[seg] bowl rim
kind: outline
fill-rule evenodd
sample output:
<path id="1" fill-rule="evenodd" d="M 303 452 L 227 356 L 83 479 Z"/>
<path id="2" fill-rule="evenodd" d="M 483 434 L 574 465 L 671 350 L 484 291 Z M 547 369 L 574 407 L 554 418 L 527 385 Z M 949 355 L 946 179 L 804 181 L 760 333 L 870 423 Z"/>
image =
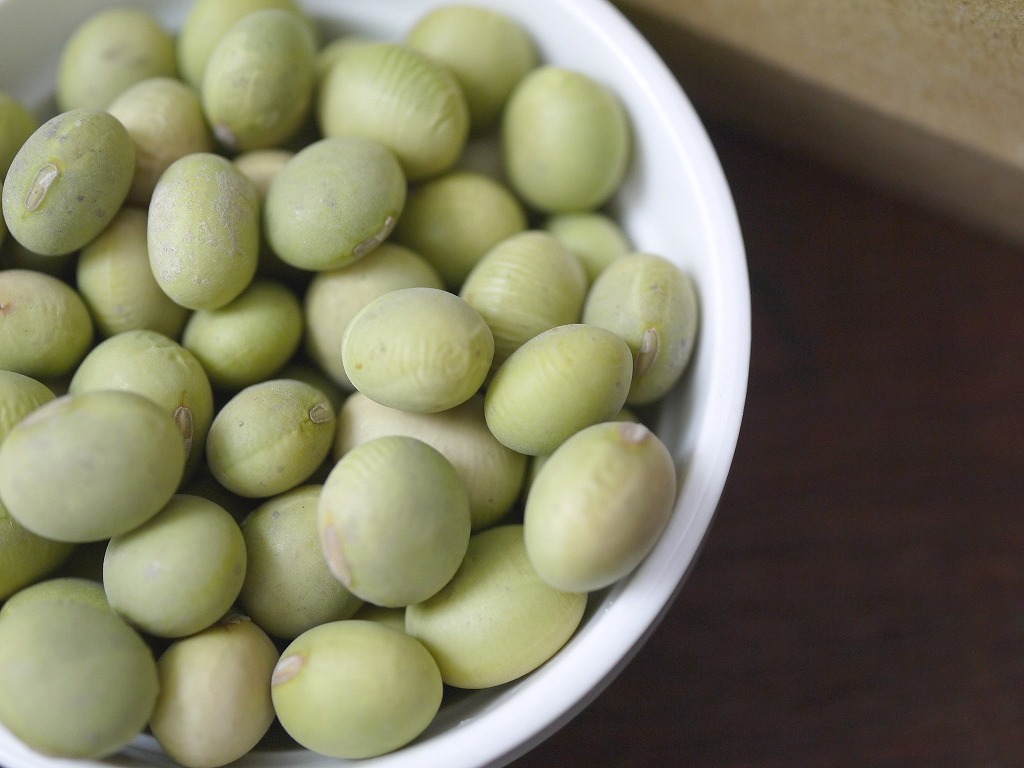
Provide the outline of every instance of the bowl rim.
<path id="1" fill-rule="evenodd" d="M 619 9 L 606 0 L 554 0 L 581 30 L 597 38 L 632 69 L 658 111 L 649 117 L 670 126 L 675 149 L 693 183 L 701 188 L 700 212 L 708 238 L 706 244 L 712 283 L 731 299 L 729 306 L 713 305 L 714 317 L 702 316 L 704 341 L 715 348 L 718 361 L 710 375 L 703 429 L 714 434 L 698 436 L 703 452 L 687 464 L 684 494 L 676 507 L 694 511 L 686 516 L 674 515 L 674 531 L 634 573 L 610 589 L 598 609 L 601 621 L 617 622 L 628 627 L 611 638 L 597 630 L 601 623 L 584 626 L 570 642 L 579 653 L 564 655 L 508 686 L 500 701 L 449 729 L 368 761 L 376 768 L 453 765 L 450 757 L 472 737 L 474 745 L 473 760 L 465 765 L 498 768 L 525 754 L 588 706 L 630 662 L 669 611 L 693 567 L 718 506 L 736 448 L 745 403 L 749 371 L 751 336 L 750 290 L 744 246 L 739 223 L 725 175 L 704 126 L 672 72 L 650 44 Z M 299 751 L 248 755 L 244 765 L 296 767 L 347 763 Z M 89 766 L 175 764 L 152 755 L 148 736 L 118 754 L 115 761 L 60 761 L 61 765 Z M 11 767 L 54 768 L 55 763 L 16 743 L 4 757 L 13 761 Z M 0 14 L 8 7 L 29 7 L 33 0 L 0 0 Z M 0 755 L 13 738 L 0 726 Z M 303 6 L 324 7 L 331 0 L 299 0 Z M 553 705 L 547 692 L 558 690 L 558 706 Z M 499 4 L 512 8 L 515 0 L 500 0 Z"/>

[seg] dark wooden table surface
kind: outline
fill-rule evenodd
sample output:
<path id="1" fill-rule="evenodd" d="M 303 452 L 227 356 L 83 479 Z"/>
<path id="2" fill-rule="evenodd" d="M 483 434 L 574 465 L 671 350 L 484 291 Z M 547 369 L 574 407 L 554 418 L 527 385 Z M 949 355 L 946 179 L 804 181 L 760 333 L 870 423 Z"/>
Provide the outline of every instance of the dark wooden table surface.
<path id="1" fill-rule="evenodd" d="M 517 768 L 557 766 L 695 766 L 773 768 L 904 766 L 1002 768 L 1024 765 L 1024 252 L 803 159 L 710 124 L 709 130 L 735 198 L 747 249 L 752 291 L 753 336 L 749 394 L 733 467 L 702 555 L 659 630 L 600 698 L 555 735 L 513 765 Z"/>

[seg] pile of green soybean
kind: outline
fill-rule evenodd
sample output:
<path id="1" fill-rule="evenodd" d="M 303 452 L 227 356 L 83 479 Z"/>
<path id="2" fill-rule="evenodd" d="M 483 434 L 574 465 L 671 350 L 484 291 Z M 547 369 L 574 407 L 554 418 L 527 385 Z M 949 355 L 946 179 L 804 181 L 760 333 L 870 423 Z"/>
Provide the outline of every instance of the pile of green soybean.
<path id="1" fill-rule="evenodd" d="M 356 759 L 393 751 L 423 734 L 449 690 L 495 687 L 524 676 L 555 655 L 578 629 L 590 595 L 628 575 L 652 549 L 671 516 L 677 473 L 666 445 L 637 417 L 671 390 L 689 365 L 699 320 L 691 278 L 669 260 L 636 247 L 607 210 L 634 156 L 632 125 L 616 94 L 587 74 L 544 64 L 523 25 L 487 8 L 453 4 L 424 12 L 397 43 L 344 34 L 328 41 L 294 0 L 195 0 L 176 36 L 139 8 L 103 10 L 77 28 L 61 52 L 54 116 L 42 123 L 17 99 L 0 93 L 3 242 L 0 301 L 0 722 L 31 748 L 48 755 L 89 758 L 111 755 L 147 730 L 181 766 L 224 766 L 262 743 L 276 720 L 295 743 L 325 755 Z"/>

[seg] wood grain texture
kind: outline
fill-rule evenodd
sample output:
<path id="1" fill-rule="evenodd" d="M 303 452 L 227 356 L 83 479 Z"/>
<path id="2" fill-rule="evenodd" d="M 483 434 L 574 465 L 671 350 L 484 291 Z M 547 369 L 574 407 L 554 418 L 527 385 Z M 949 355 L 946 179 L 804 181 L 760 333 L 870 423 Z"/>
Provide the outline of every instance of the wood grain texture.
<path id="1" fill-rule="evenodd" d="M 1024 513 L 1024 257 L 1020 250 L 843 176 L 821 165 L 713 124 L 710 131 L 733 191 L 748 251 L 753 297 L 753 347 L 749 397 L 733 468 L 702 556 L 662 625 L 629 666 L 593 704 L 554 736 L 514 763 L 515 768 L 575 766 L 759 768 L 893 766 L 1014 766 L 1024 764 Z"/>

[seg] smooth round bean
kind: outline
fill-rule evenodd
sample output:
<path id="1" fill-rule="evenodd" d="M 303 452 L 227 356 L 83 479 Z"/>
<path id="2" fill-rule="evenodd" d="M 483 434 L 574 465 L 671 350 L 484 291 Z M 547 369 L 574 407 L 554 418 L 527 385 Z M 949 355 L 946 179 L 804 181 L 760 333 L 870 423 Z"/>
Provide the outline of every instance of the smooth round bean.
<path id="1" fill-rule="evenodd" d="M 319 624 L 350 618 L 364 602 L 354 595 L 332 574 L 324 557 L 317 526 L 317 506 L 323 486 L 312 484 L 301 486 L 263 502 L 246 517 L 241 526 L 248 554 L 246 575 L 239 598 L 240 605 L 261 628 L 278 638 L 292 639 Z"/>
<path id="2" fill-rule="evenodd" d="M 270 692 L 270 679 L 279 656 L 276 646 L 260 627 L 246 617 L 231 614 L 217 624 L 192 636 L 174 641 L 161 655 L 157 664 L 160 689 L 149 724 L 150 730 L 169 757 L 185 768 L 215 768 L 235 761 L 253 749 L 270 728 L 274 715 Z"/>
<path id="3" fill-rule="evenodd" d="M 280 9 L 263 9 L 247 14 L 228 30 L 213 49 L 205 67 L 200 92 L 204 112 L 218 141 L 229 151 L 240 152 L 275 147 L 291 138 L 301 127 L 311 107 L 315 77 L 315 42 L 305 21 L 294 13 Z"/>
<path id="4" fill-rule="evenodd" d="M 177 303 L 190 309 L 213 309 L 223 306 L 241 294 L 253 278 L 257 267 L 260 235 L 260 205 L 254 186 L 230 160 L 215 154 L 199 152 L 187 155 L 172 163 L 163 174 L 154 189 L 148 212 L 148 245 L 151 269 L 161 289 Z"/>
<path id="5" fill-rule="evenodd" d="M 107 338 L 131 330 L 151 330 L 175 339 L 179 338 L 190 313 L 188 309 L 174 302 L 159 286 L 150 267 L 147 239 L 147 212 L 143 209 L 124 206 L 104 230 L 80 251 L 76 264 L 76 285 L 92 316 L 99 334 Z"/>
<path id="6" fill-rule="evenodd" d="M 472 129 L 476 131 L 488 130 L 496 125 L 509 94 L 522 77 L 539 64 L 539 56 L 530 34 L 509 16 L 488 8 L 462 4 L 451 4 L 431 9 L 417 21 L 406 37 L 406 44 L 440 62 L 452 72 L 465 94 Z"/>
<path id="7" fill-rule="evenodd" d="M 332 572 L 354 595 L 382 607 L 398 607 L 419 602 L 438 592 L 451 578 L 465 554 L 471 523 L 467 491 L 455 468 L 440 452 L 420 440 L 406 436 L 385 436 L 362 443 L 344 454 L 327 477 L 318 502 L 318 528 L 323 553 Z"/>
<path id="8" fill-rule="evenodd" d="M 125 126 L 135 146 L 136 166 L 127 202 L 143 207 L 148 205 L 157 182 L 165 170 L 175 161 L 191 153 L 213 151 L 213 136 L 203 114 L 199 97 L 193 89 L 173 77 L 156 77 L 145 79 L 131 85 L 113 99 L 106 110 Z"/>
<path id="9" fill-rule="evenodd" d="M 535 69 L 520 80 L 508 99 L 502 119 L 503 154 L 511 186 L 533 207 L 546 213 L 592 211 L 607 202 L 622 183 L 632 151 L 632 129 L 629 119 L 616 95 L 604 85 L 583 73 L 548 65 Z"/>
<path id="10" fill-rule="evenodd" d="M 115 98 L 134 83 L 153 77 L 176 77 L 177 69 L 173 36 L 147 11 L 140 8 L 114 7 L 95 12 L 74 30 L 61 52 L 56 84 L 56 102 L 61 111 L 83 108 L 106 109 Z"/>
<path id="11" fill-rule="evenodd" d="M 294 640 L 284 651 L 272 677 L 272 699 L 278 718 L 285 729 L 300 745 L 328 757 L 359 759 L 385 754 L 405 745 L 422 733 L 436 715 L 441 703 L 443 687 L 436 663 L 421 643 L 401 631 L 379 622 L 349 619 L 317 626 Z"/>
<path id="12" fill-rule="evenodd" d="M 288 491 L 308 479 L 328 455 L 334 438 L 336 424 L 335 413 L 325 395 L 314 387 L 299 381 L 282 379 L 271 379 L 245 388 L 233 396 L 216 414 L 207 439 L 207 464 L 217 480 L 230 491 L 246 498 L 267 498 Z"/>
<path id="13" fill-rule="evenodd" d="M 2 209 L 10 234 L 32 252 L 45 256 L 59 256 L 69 254 L 85 245 L 109 224 L 128 195 L 135 169 L 135 151 L 132 139 L 122 124 L 106 111 L 83 108 L 61 113 L 47 121 L 27 139 L 12 161 L 3 186 Z"/>
<path id="14" fill-rule="evenodd" d="M 172 416 L 151 400 L 134 392 L 104 390 L 66 395 L 44 405 L 14 426 L 0 445 L 0 494 L 12 517 L 34 533 L 57 541 L 86 542 L 108 538 L 136 527 L 155 515 L 173 494 L 182 478 L 185 464 L 185 450 L 181 433 Z"/>
<path id="15" fill-rule="evenodd" d="M 526 229 L 528 222 L 523 206 L 507 186 L 481 173 L 457 170 L 421 184 L 411 190 L 393 235 L 394 240 L 411 248 L 429 261 L 443 277 L 448 288 L 457 291 L 470 272 L 490 248 L 507 238 Z"/>
<path id="16" fill-rule="evenodd" d="M 131 624 L 152 635 L 168 638 L 186 637 L 211 626 L 228 612 L 240 592 L 246 569 L 245 543 L 238 525 L 226 510 L 210 500 L 178 493 L 154 516 L 145 523 L 110 538 L 103 560 L 103 584 L 110 606 Z"/>
<path id="17" fill-rule="evenodd" d="M 279 172 L 269 187 L 264 205 L 266 237 L 275 254 L 288 264 L 307 270 L 328 270 L 345 266 L 369 254 L 389 236 L 403 209 L 406 197 L 406 179 L 394 154 L 380 142 L 354 137 L 334 137 L 317 141 L 300 150 Z"/>
<path id="18" fill-rule="evenodd" d="M 195 311 L 186 323 L 181 344 L 199 360 L 214 386 L 223 390 L 236 391 L 271 377 L 285 365 L 299 347 L 303 330 L 303 318 L 301 304 L 293 291 L 279 282 L 257 278 L 236 298 L 220 308 Z"/>
<path id="19" fill-rule="evenodd" d="M 39 600 L 11 612 L 0 621 L 0 720 L 18 738 L 42 755 L 80 759 L 105 757 L 116 753 L 142 732 L 153 709 L 158 689 L 157 668 L 150 650 L 142 638 L 111 611 L 78 601 Z"/>

